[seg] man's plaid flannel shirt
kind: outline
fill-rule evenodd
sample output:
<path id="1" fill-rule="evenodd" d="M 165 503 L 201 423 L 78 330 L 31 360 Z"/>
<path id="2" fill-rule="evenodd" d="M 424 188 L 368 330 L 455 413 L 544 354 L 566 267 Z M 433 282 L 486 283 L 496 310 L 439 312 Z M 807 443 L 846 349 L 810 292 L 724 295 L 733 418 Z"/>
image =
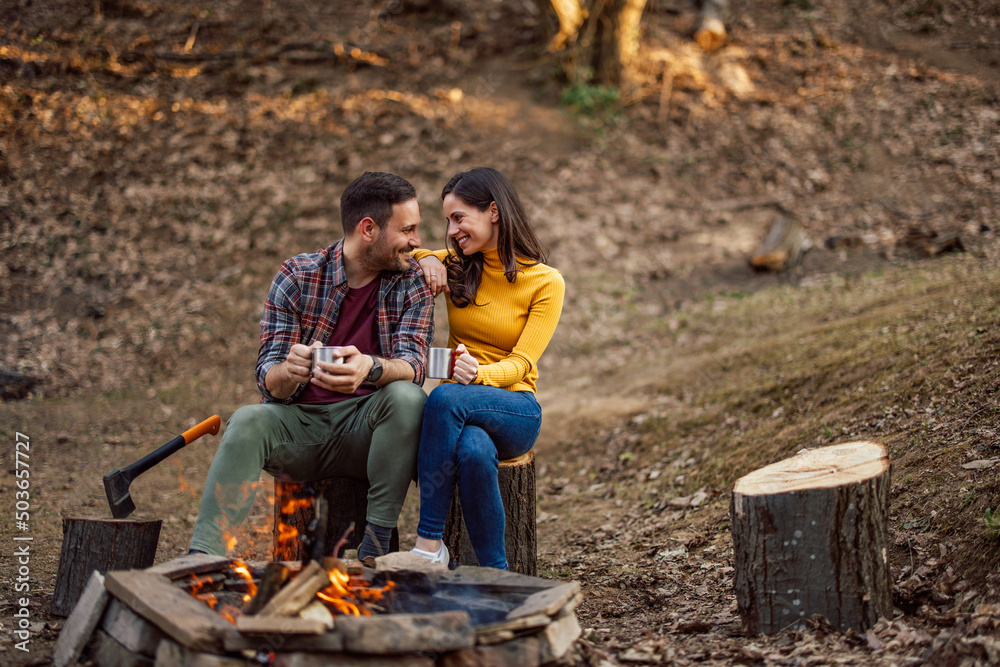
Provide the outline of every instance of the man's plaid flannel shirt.
<path id="1" fill-rule="evenodd" d="M 284 262 L 273 280 L 266 300 L 261 322 L 261 339 L 256 368 L 256 378 L 264 402 L 293 403 L 305 385 L 300 386 L 288 399 L 275 399 L 266 389 L 264 380 L 269 369 L 286 358 L 291 346 L 296 343 L 309 345 L 315 340 L 327 341 L 336 324 L 341 305 L 349 287 L 343 263 L 343 240 L 317 252 L 300 254 Z M 415 261 L 411 260 L 411 269 L 404 273 L 383 272 L 379 289 L 377 323 L 381 357 L 405 360 L 414 368 L 414 384 L 422 385 L 425 377 L 425 361 L 428 348 L 433 338 L 433 298 Z"/>

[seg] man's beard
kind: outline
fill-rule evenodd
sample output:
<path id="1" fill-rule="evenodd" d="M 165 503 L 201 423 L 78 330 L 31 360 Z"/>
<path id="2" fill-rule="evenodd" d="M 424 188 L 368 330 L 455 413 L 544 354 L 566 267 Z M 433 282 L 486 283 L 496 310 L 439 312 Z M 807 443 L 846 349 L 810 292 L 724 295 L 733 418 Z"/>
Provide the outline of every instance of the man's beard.
<path id="1" fill-rule="evenodd" d="M 386 240 L 384 231 L 381 231 L 373 244 L 367 248 L 364 254 L 363 261 L 366 269 L 373 272 L 386 271 L 396 273 L 404 272 L 409 269 L 409 264 L 404 258 L 402 253 L 391 248 Z"/>

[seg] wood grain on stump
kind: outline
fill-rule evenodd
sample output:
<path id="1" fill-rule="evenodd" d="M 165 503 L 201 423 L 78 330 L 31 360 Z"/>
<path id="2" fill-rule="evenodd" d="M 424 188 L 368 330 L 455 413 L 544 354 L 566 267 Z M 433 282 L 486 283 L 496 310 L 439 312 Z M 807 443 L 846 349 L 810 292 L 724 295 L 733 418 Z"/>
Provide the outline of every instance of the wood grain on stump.
<path id="1" fill-rule="evenodd" d="M 500 462 L 498 473 L 499 488 L 505 512 L 505 546 L 508 566 L 511 571 L 532 576 L 537 576 L 536 509 L 536 493 L 534 452 L 530 451 L 520 457 Z M 445 526 L 444 540 L 452 557 L 461 565 L 479 565 L 466 530 L 460 503 L 456 489 Z"/>
<path id="2" fill-rule="evenodd" d="M 104 574 L 112 570 L 142 569 L 153 566 L 162 520 L 148 520 L 63 517 L 63 538 L 57 575 L 50 608 L 51 613 L 61 616 L 67 616 L 76 604 L 93 571 Z"/>
<path id="3" fill-rule="evenodd" d="M 272 560 L 302 560 L 304 552 L 300 536 L 305 534 L 315 513 L 310 499 L 314 496 L 325 498 L 327 503 L 325 529 L 325 551 L 328 556 L 352 523 L 356 524 L 353 531 L 348 535 L 340 554 L 346 549 L 357 549 L 363 539 L 367 512 L 368 481 L 350 478 L 331 478 L 300 484 L 275 480 L 275 497 L 272 534 L 273 538 Z M 398 551 L 398 529 L 393 529 L 389 551 Z"/>
<path id="4" fill-rule="evenodd" d="M 735 590 L 744 633 L 772 633 L 801 626 L 816 613 L 826 618 L 835 630 L 867 630 L 882 616 L 892 615 L 887 528 L 890 492 L 890 465 L 885 447 L 873 442 L 856 442 L 808 450 L 746 475 L 735 482 L 730 508 L 735 558 Z"/>

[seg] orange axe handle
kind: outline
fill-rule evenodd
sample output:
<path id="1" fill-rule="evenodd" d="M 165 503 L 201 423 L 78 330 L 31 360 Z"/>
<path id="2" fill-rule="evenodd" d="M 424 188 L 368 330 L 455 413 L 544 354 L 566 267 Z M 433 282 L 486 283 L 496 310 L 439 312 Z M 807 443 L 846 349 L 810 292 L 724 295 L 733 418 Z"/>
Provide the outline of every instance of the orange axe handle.
<path id="1" fill-rule="evenodd" d="M 185 444 L 189 444 L 195 440 L 206 434 L 210 434 L 214 435 L 219 432 L 221 424 L 221 418 L 217 415 L 216 414 L 191 428 L 185 431 L 181 434 Z"/>

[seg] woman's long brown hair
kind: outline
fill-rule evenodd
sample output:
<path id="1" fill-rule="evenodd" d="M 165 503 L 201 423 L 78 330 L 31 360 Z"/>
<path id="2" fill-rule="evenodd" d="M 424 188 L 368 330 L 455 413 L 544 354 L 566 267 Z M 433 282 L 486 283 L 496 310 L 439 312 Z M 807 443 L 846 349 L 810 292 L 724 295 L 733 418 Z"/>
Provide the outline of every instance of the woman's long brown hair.
<path id="1" fill-rule="evenodd" d="M 497 249 L 506 279 L 511 283 L 515 283 L 520 267 L 527 267 L 546 261 L 546 252 L 533 232 L 521 201 L 514 187 L 504 175 L 492 168 L 480 167 L 456 174 L 444 187 L 441 196 L 442 200 L 449 194 L 453 194 L 464 203 L 481 211 L 487 210 L 492 202 L 497 206 L 499 221 Z M 483 271 L 483 256 L 479 251 L 470 256 L 464 255 L 454 239 L 450 237 L 449 242 L 452 251 L 445 260 L 451 301 L 457 306 L 463 308 L 474 302 Z"/>

